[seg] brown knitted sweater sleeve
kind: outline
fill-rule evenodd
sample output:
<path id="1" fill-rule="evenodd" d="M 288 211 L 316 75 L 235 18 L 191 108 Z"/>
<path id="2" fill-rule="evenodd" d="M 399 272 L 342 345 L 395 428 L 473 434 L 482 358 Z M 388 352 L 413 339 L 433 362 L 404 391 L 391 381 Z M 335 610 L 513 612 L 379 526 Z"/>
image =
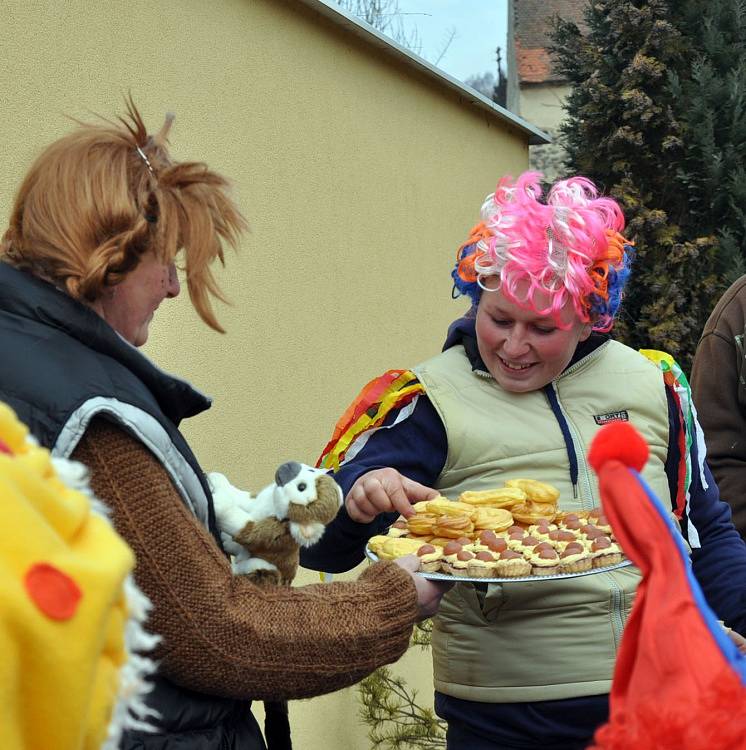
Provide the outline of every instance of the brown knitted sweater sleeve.
<path id="1" fill-rule="evenodd" d="M 115 527 L 137 554 L 136 581 L 155 605 L 147 628 L 164 638 L 157 654 L 160 672 L 179 684 L 197 691 L 233 698 L 274 700 L 310 697 L 354 684 L 381 665 L 395 661 L 404 653 L 417 613 L 416 591 L 409 575 L 391 562 L 372 565 L 354 582 L 309 585 L 304 587 L 256 587 L 244 577 L 233 576 L 228 562 L 210 536 L 187 509 L 162 466 L 141 443 L 115 425 L 99 419 L 92 422 L 72 456 L 89 467 L 93 492 L 110 506 Z"/>

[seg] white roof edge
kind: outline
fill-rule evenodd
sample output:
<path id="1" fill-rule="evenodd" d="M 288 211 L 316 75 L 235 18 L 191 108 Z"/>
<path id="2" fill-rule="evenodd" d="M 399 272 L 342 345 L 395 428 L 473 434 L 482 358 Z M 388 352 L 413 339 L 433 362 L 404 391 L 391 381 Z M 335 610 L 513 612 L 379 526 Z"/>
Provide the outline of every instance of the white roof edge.
<path id="1" fill-rule="evenodd" d="M 322 0 L 298 0 L 305 5 L 378 48 L 416 69 L 441 85 L 457 93 L 466 103 L 485 111 L 499 121 L 506 122 L 528 135 L 528 144 L 533 145 L 541 145 L 552 142 L 551 136 L 504 108 L 498 105 L 480 93 L 434 66 L 426 60 L 408 50 L 373 27 L 338 6 L 333 7 Z"/>

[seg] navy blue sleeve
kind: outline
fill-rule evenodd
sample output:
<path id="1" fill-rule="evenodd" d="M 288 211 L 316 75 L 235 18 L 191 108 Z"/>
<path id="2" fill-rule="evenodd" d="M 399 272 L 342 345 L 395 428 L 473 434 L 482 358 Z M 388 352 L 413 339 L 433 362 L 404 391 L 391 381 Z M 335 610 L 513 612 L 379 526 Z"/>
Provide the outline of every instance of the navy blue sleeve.
<path id="1" fill-rule="evenodd" d="M 695 527 L 701 547 L 693 547 L 691 556 L 694 573 L 710 606 L 719 618 L 739 633 L 746 634 L 746 544 L 731 522 L 731 510 L 729 505 L 720 499 L 718 487 L 705 460 L 703 468 L 706 490 L 702 482 L 697 441 L 693 440 L 691 451 L 692 481 L 690 488 L 689 522 Z M 694 428 L 701 434 L 701 429 L 697 423 Z M 690 543 L 696 544 L 689 532 Z M 682 524 L 686 524 L 686 519 L 682 519 Z"/>
<path id="2" fill-rule="evenodd" d="M 447 455 L 447 440 L 444 426 L 427 396 L 420 394 L 412 414 L 395 424 L 399 411 L 389 414 L 382 427 L 372 433 L 362 449 L 351 459 L 342 465 L 334 475 L 345 497 L 356 480 L 362 475 L 374 469 L 390 467 L 413 480 L 429 486 L 433 485 L 442 471 Z M 382 514 L 367 525 L 352 521 L 343 505 L 335 519 L 327 528 L 321 540 L 314 546 L 301 550 L 300 562 L 303 567 L 333 573 L 350 570 L 363 560 L 365 544 L 369 538 L 384 531 L 397 518 L 397 514 Z"/>

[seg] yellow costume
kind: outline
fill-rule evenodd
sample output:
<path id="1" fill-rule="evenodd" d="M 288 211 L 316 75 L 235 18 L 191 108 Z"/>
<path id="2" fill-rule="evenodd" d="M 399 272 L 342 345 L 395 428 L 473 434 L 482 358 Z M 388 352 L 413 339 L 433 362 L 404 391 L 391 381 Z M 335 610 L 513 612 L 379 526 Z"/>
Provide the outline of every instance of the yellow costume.
<path id="1" fill-rule="evenodd" d="M 9 408 L 0 402 L 0 497 L 3 513 L 0 535 L 0 747 L 4 750 L 83 750 L 116 747 L 123 726 L 141 726 L 145 718 L 139 698 L 148 689 L 144 676 L 154 668 L 150 661 L 134 652 L 151 649 L 157 639 L 140 628 L 150 604 L 129 579 L 135 561 L 131 550 L 112 528 L 95 499 L 67 485 L 80 484 L 85 472 L 80 464 L 52 461 L 49 452 L 34 445 L 25 429 Z"/>

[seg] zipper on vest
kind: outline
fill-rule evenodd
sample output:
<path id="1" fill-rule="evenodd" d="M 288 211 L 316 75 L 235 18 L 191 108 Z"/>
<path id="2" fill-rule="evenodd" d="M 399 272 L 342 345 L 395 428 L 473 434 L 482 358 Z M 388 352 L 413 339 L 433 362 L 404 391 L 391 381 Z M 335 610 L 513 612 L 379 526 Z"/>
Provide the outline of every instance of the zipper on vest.
<path id="1" fill-rule="evenodd" d="M 581 502 L 581 507 L 586 508 L 586 503 L 590 503 L 591 508 L 595 502 L 589 468 L 583 450 L 579 432 L 567 415 L 561 404 L 556 384 L 552 381 L 543 389 L 564 437 L 570 468 L 571 481 L 573 488 L 573 498 L 577 499 L 579 495 L 578 484 L 582 481 L 580 496 Z"/>
<path id="2" fill-rule="evenodd" d="M 611 612 L 612 626 L 615 648 L 618 652 L 624 626 L 623 614 L 622 610 L 623 594 L 613 575 L 606 573 L 605 575 L 608 579 L 610 584 L 611 598 Z"/>

